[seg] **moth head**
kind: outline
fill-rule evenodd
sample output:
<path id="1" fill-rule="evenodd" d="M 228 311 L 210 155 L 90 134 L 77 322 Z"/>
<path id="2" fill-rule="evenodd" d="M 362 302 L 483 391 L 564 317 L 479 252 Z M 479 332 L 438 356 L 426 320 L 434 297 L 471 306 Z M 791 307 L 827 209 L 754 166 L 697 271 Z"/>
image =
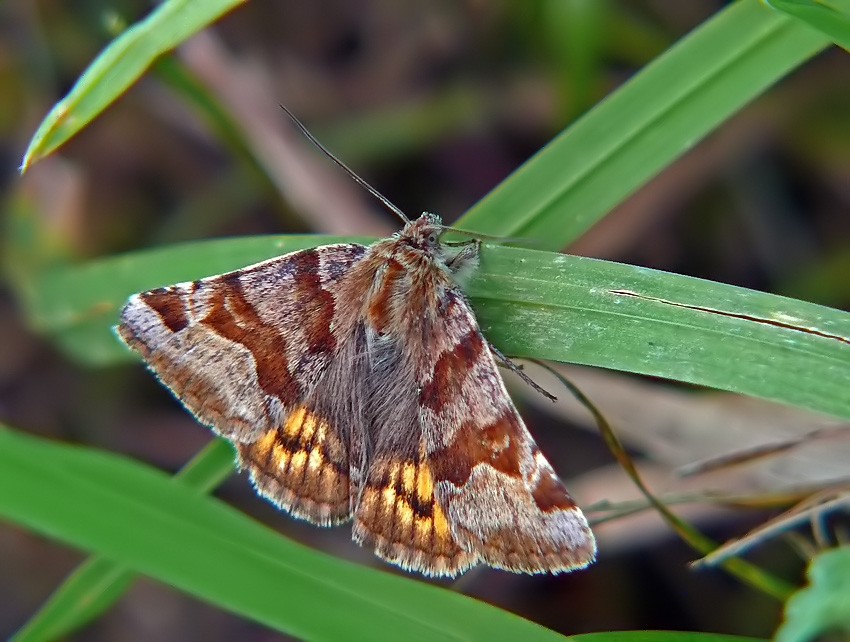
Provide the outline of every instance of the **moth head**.
<path id="1" fill-rule="evenodd" d="M 440 217 L 432 213 L 424 212 L 419 218 L 406 224 L 400 235 L 413 248 L 429 253 L 433 253 L 440 249 L 440 238 L 445 228 Z"/>
<path id="2" fill-rule="evenodd" d="M 478 261 L 480 242 L 476 240 L 453 243 L 442 243 L 441 238 L 445 231 L 460 231 L 443 225 L 440 217 L 432 213 L 424 212 L 419 218 L 406 224 L 404 228 L 397 236 L 401 243 L 421 257 L 426 256 L 430 260 L 442 266 L 450 272 L 454 281 L 460 284 L 477 267 Z"/>

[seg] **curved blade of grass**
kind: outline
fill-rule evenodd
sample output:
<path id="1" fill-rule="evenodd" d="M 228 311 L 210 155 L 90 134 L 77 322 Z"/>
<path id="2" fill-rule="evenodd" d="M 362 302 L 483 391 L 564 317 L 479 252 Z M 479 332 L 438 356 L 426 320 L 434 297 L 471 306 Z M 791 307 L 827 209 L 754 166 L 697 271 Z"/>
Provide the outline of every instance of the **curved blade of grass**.
<path id="1" fill-rule="evenodd" d="M 843 487 L 830 487 L 804 498 L 796 505 L 760 524 L 742 536 L 727 541 L 721 546 L 694 563 L 694 567 L 714 566 L 730 558 L 743 555 L 749 550 L 783 533 L 790 535 L 794 528 L 806 524 L 813 524 L 813 530 L 819 528 L 814 524 L 824 524 L 829 513 L 850 507 L 850 486 Z"/>
<path id="2" fill-rule="evenodd" d="M 66 636 L 98 616 L 120 599 L 136 578 L 136 573 L 123 564 L 101 556 L 93 556 L 80 565 L 54 592 L 40 609 L 11 639 L 15 642 L 23 642 L 56 639 Z M 218 438 L 213 440 L 172 478 L 179 483 L 199 493 L 209 492 L 230 475 L 234 469 L 234 448 L 224 439 Z"/>
<path id="3" fill-rule="evenodd" d="M 137 573 L 133 572 L 124 565 L 98 555 L 93 555 L 79 565 L 31 618 L 9 638 L 9 642 L 39 642 L 45 640 L 57 640 L 80 628 L 108 609 L 123 596 L 137 578 Z"/>
<path id="4" fill-rule="evenodd" d="M 823 33 L 844 49 L 850 51 L 850 0 L 764 0 L 767 5 L 792 17 L 800 20 L 809 26 Z"/>
<path id="5" fill-rule="evenodd" d="M 509 354 L 592 365 L 657 376 L 761 397 L 844 417 L 850 416 L 850 314 L 814 304 L 679 275 L 581 257 L 489 245 L 482 250 L 481 266 L 466 286 L 483 331 L 501 349 Z M 316 245 L 318 236 L 250 238 L 195 243 L 125 255 L 43 275 L 33 281 L 28 302 L 32 321 L 71 354 L 85 363 L 102 364 L 133 357 L 111 334 L 118 310 L 130 293 L 225 271 L 296 248 Z"/>
<path id="6" fill-rule="evenodd" d="M 548 369 L 593 416 L 600 433 L 609 449 L 623 470 L 649 502 L 676 533 L 690 546 L 704 555 L 717 550 L 719 545 L 688 522 L 671 511 L 665 503 L 651 492 L 645 484 L 626 448 L 603 414 L 583 392 L 554 369 Z M 725 570 L 747 584 L 784 602 L 792 592 L 792 587 L 787 583 L 745 560 L 737 558 L 725 559 L 723 565 Z"/>
<path id="7" fill-rule="evenodd" d="M 196 493 L 151 467 L 108 453 L 50 442 L 0 427 L 0 490 L 0 513 L 7 519 L 78 548 L 96 552 L 211 603 L 302 639 L 425 640 L 497 639 L 554 640 L 562 636 L 513 615 L 467 597 L 419 581 L 354 565 L 292 542 L 218 500 Z"/>
<path id="8" fill-rule="evenodd" d="M 509 238 L 534 238 L 546 249 L 558 250 L 580 235 L 608 211 L 770 85 L 830 43 L 823 35 L 760 4 L 757 0 L 743 0 L 730 5 L 664 53 L 550 143 L 486 196 L 456 226 Z"/>
<path id="9" fill-rule="evenodd" d="M 79 78 L 69 93 L 52 108 L 39 127 L 29 145 L 21 165 L 21 171 L 26 171 L 30 164 L 49 154 L 79 131 L 133 84 L 160 55 L 173 48 L 242 2 L 244 0 L 208 0 L 201 2 L 190 0 L 167 0 L 154 9 L 146 18 L 136 23 L 108 45 Z"/>

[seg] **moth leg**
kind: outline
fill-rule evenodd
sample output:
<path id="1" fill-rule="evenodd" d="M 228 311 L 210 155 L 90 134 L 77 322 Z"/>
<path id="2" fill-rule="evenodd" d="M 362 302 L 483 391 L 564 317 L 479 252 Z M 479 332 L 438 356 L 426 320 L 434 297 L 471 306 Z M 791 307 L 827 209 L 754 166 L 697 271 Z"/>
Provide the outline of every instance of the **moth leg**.
<path id="1" fill-rule="evenodd" d="M 447 256 L 445 263 L 448 268 L 457 279 L 461 275 L 466 275 L 472 271 L 478 264 L 481 243 L 479 239 L 471 239 L 463 242 L 443 243 L 448 247 L 459 247 L 460 249 L 452 256 Z"/>
<path id="2" fill-rule="evenodd" d="M 480 244 L 480 240 L 475 238 L 466 241 L 450 242 L 444 242 L 444 245 L 452 247 L 459 247 L 471 245 L 476 244 Z"/>
<path id="3" fill-rule="evenodd" d="M 529 385 L 541 394 L 554 402 L 558 400 L 556 397 L 544 389 L 531 379 L 524 371 L 521 366 L 518 366 L 510 359 L 505 355 L 488 340 L 486 341 L 490 349 L 499 359 L 503 365 L 516 374 L 521 378 Z"/>

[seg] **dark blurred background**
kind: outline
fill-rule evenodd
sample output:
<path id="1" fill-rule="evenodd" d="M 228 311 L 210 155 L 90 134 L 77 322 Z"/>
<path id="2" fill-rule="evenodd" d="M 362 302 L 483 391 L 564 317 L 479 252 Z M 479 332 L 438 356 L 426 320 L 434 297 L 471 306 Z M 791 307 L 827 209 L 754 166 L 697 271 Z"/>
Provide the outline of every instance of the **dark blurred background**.
<path id="1" fill-rule="evenodd" d="M 10 0 L 0 5 L 0 152 L 4 247 L 21 233 L 40 262 L 79 261 L 159 244 L 218 236 L 316 231 L 349 234 L 387 234 L 399 224 L 293 131 L 277 103 L 290 107 L 323 143 L 410 215 L 427 209 L 454 221 L 550 139 L 683 35 L 725 6 L 723 2 L 533 0 L 525 2 L 412 2 L 331 0 L 255 1 L 235 10 L 163 61 L 56 155 L 35 165 L 23 179 L 15 170 L 38 123 L 124 23 L 134 23 L 152 7 L 136 0 L 66 2 Z M 834 47 L 799 69 L 724 125 L 612 213 L 566 251 L 677 272 L 796 297 L 844 309 L 850 308 L 850 57 Z M 522 577 L 485 569 L 468 573 L 456 588 L 564 633 L 633 628 L 686 629 L 769 636 L 780 617 L 780 604 L 715 570 L 693 571 L 686 564 L 696 556 L 655 519 L 647 518 L 633 526 L 600 528 L 600 561 L 589 570 L 558 577 Z M 0 420 L 20 430 L 129 455 L 174 472 L 211 438 L 140 366 L 82 369 L 28 328 L 7 278 L 0 290 Z M 804 413 L 658 382 L 573 370 L 599 393 L 596 398 L 661 487 L 677 489 L 668 472 L 678 464 L 741 445 L 735 439 L 703 448 L 699 428 L 739 420 L 742 435 L 758 424 L 769 437 L 776 426 L 822 425 Z M 83 640 L 278 639 L 276 634 L 143 578 L 108 614 L 69 638 Z M 586 420 L 568 411 L 551 412 L 531 401 L 522 408 L 531 429 L 581 503 L 637 496 L 594 433 Z M 0 525 L 0 637 L 19 627 L 84 556 L 5 523 Z M 296 522 L 255 497 L 244 477 L 233 476 L 216 494 L 296 539 L 362 563 L 382 565 L 351 542 L 349 529 L 322 530 Z M 695 509 L 691 515 L 717 540 L 741 534 L 773 513 Z M 779 541 L 759 548 L 752 559 L 794 582 L 801 582 L 802 560 Z M 187 82 L 202 86 L 239 128 L 235 143 L 188 97 Z M 769 485 L 754 473 L 741 482 L 751 489 Z M 664 416 L 642 414 L 652 398 L 654 411 Z M 17 268 L 5 257 L 6 277 Z M 671 443 L 689 454 L 672 456 Z"/>

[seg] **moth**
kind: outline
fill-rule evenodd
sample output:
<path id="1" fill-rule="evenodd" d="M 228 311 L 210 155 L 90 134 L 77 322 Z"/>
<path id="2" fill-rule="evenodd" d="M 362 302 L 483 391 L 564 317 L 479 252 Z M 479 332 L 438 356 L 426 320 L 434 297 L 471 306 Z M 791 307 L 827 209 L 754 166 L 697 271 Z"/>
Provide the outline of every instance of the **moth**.
<path id="1" fill-rule="evenodd" d="M 309 139 L 406 222 L 401 232 L 370 245 L 335 244 L 294 252 L 229 273 L 136 294 L 124 305 L 117 333 L 198 420 L 235 444 L 239 469 L 247 469 L 257 492 L 294 516 L 324 527 L 353 520 L 353 539 L 400 568 L 430 576 L 454 576 L 479 563 L 521 573 L 562 572 L 586 566 L 595 559 L 596 545 L 587 521 L 536 444 L 509 397 L 496 365 L 501 355 L 482 334 L 471 306 L 457 282 L 477 266 L 480 241 L 449 244 L 441 239 L 445 228 L 437 215 L 426 213 L 412 221 L 323 147 L 289 114 Z"/>

